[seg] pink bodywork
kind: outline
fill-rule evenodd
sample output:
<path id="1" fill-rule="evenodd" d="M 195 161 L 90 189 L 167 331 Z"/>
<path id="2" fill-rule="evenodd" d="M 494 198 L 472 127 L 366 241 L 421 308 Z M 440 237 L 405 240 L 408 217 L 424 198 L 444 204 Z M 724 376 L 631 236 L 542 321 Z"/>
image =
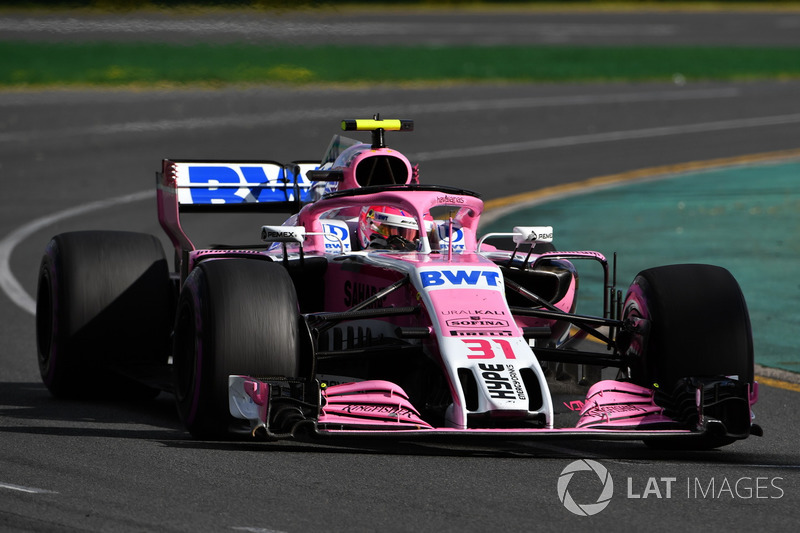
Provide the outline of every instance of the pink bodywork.
<path id="1" fill-rule="evenodd" d="M 329 198 L 306 205 L 296 216 L 297 225 L 304 226 L 308 233 L 322 233 L 323 229 L 321 217 L 327 213 L 336 210 L 349 211 L 353 208 L 375 205 L 389 205 L 397 207 L 412 214 L 418 220 L 424 220 L 425 216 L 432 208 L 440 206 L 456 206 L 460 208 L 453 222 L 464 230 L 466 250 L 475 250 L 477 246 L 476 236 L 480 214 L 483 209 L 483 201 L 476 197 L 467 195 L 457 195 L 430 191 L 389 190 L 368 194 Z M 325 249 L 322 235 L 310 235 L 303 246 L 306 253 L 324 253 Z M 422 253 L 429 253 L 431 249 L 427 235 L 422 234 Z"/>
<path id="2" fill-rule="evenodd" d="M 385 296 L 379 307 L 400 308 L 413 304 L 422 310 L 416 316 L 402 315 L 384 323 L 389 327 L 413 326 L 420 342 L 446 373 L 452 401 L 445 416 L 445 427 L 434 427 L 425 421 L 400 385 L 382 380 L 356 381 L 319 389 L 319 411 L 313 421 L 320 433 L 338 434 L 395 433 L 415 434 L 556 435 L 630 435 L 634 433 L 687 434 L 654 401 L 654 390 L 625 382 L 606 380 L 592 386 L 581 404 L 580 417 L 575 427 L 554 429 L 552 399 L 541 367 L 523 332 L 524 327 L 552 326 L 556 320 L 512 315 L 505 297 L 500 261 L 524 263 L 526 268 L 536 269 L 538 261 L 596 260 L 602 264 L 608 281 L 608 265 L 601 253 L 592 251 L 515 254 L 480 245 L 476 235 L 484 203 L 476 196 L 455 189 L 418 186 L 417 172 L 405 156 L 389 148 L 358 145 L 345 149 L 330 167 L 330 159 L 319 172 L 338 173 L 324 188 L 328 194 L 302 208 L 284 224 L 305 229 L 305 241 L 279 242 L 268 250 L 197 250 L 180 224 L 181 205 L 193 203 L 184 189 L 203 185 L 181 182 L 179 168 L 188 163 L 164 160 L 157 190 L 158 220 L 173 243 L 183 279 L 200 261 L 258 255 L 277 261 L 316 256 L 326 256 L 324 306 L 326 312 L 349 311 L 369 297 L 405 278 L 411 282 Z M 434 250 L 427 230 L 421 231 L 418 252 L 360 250 L 344 261 L 346 239 L 354 253 L 357 241 L 346 234 L 355 231 L 354 220 L 365 206 L 395 206 L 412 215 L 422 229 L 433 212 L 449 211 L 447 242 Z M 271 398 L 280 396 L 280 384 L 250 377 L 229 375 L 230 414 L 250 421 L 253 432 L 260 427 L 269 432 Z M 358 166 L 377 156 L 403 161 L 392 173 L 392 182 L 369 183 L 372 173 L 362 184 L 382 186 L 382 190 L 359 195 Z M 501 421 L 541 419 L 544 427 L 468 428 L 469 416 L 485 415 Z M 466 407 L 465 394 L 459 387 L 461 371 L 473 372 L 481 407 Z M 558 302 L 550 302 L 563 312 L 574 312 L 578 278 L 574 274 Z M 292 170 L 295 183 L 273 181 L 225 183 L 229 187 L 275 187 L 297 192 L 299 171 Z M 343 231 L 337 253 L 327 249 L 325 223 Z M 535 372 L 540 391 L 522 385 L 521 369 Z M 749 393 L 750 406 L 758 400 L 758 383 L 753 383 Z M 248 193 L 247 205 L 268 203 L 259 195 L 254 200 Z M 464 233 L 456 251 L 454 229 Z M 318 192 L 315 185 L 305 181 L 306 192 Z M 215 191 L 217 181 L 203 184 Z M 428 283 L 434 274 L 442 283 Z M 381 328 L 385 317 L 374 318 Z M 639 339 L 634 339 L 632 349 L 637 351 Z"/>
<path id="3" fill-rule="evenodd" d="M 615 381 L 602 381 L 590 389 L 582 412 L 582 418 L 575 428 L 540 429 L 498 428 L 464 429 L 434 427 L 423 420 L 402 389 L 394 383 L 378 380 L 371 380 L 331 386 L 321 390 L 321 408 L 317 423 L 318 430 L 333 434 L 360 434 L 364 431 L 374 434 L 400 431 L 410 434 L 439 433 L 462 433 L 508 435 L 535 434 L 556 436 L 570 434 L 614 434 L 621 430 L 639 429 L 647 430 L 649 426 L 658 426 L 661 434 L 687 434 L 690 430 L 670 428 L 675 422 L 661 414 L 661 408 L 652 403 L 652 390 L 627 383 Z M 257 420 L 252 420 L 254 427 L 267 427 L 270 385 L 253 378 L 240 376 L 244 392 L 257 407 Z"/>
<path id="4" fill-rule="evenodd" d="M 577 424 L 577 428 L 634 428 L 656 424 L 672 424 L 673 420 L 663 415 L 663 408 L 654 403 L 654 390 L 630 383 L 608 380 L 604 380 L 593 385 L 588 391 L 580 414 L 581 418 Z"/>
<path id="5" fill-rule="evenodd" d="M 376 429 L 432 429 L 430 425 L 422 420 L 418 412 L 400 387 L 390 382 L 376 380 L 330 386 L 322 391 L 323 403 L 318 421 L 319 427 L 354 427 Z"/>

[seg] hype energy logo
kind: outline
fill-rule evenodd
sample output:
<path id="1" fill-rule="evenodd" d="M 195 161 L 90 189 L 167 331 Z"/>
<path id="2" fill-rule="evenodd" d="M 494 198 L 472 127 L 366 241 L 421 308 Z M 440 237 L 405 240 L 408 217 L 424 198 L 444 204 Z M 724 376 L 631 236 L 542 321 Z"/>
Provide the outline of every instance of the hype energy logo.
<path id="1" fill-rule="evenodd" d="M 610 502 L 614 491 L 613 479 L 607 469 L 601 463 L 588 459 L 582 459 L 572 462 L 563 469 L 558 479 L 557 488 L 559 499 L 566 509 L 579 516 L 592 516 L 604 510 Z M 577 472 L 592 472 L 600 482 L 601 489 L 596 501 L 585 503 L 577 503 L 569 491 L 569 486 Z"/>

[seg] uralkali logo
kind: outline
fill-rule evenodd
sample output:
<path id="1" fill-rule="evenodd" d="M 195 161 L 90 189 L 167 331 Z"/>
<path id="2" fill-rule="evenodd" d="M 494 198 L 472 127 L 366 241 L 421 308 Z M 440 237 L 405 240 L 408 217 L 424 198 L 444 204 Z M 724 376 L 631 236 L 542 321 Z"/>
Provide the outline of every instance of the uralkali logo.
<path id="1" fill-rule="evenodd" d="M 558 480 L 557 488 L 559 499 L 568 511 L 580 516 L 591 516 L 603 511 L 610 502 L 614 488 L 612 477 L 606 468 L 598 462 L 588 459 L 582 459 L 572 462 L 563 469 Z M 595 502 L 585 503 L 577 503 L 568 491 L 568 487 L 576 472 L 593 471 L 599 480 L 602 487 Z"/>

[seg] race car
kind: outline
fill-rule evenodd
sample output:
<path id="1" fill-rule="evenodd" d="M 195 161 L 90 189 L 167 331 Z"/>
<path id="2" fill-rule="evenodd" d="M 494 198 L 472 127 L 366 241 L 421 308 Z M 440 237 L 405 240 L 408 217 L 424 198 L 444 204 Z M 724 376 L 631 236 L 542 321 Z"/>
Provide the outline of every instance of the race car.
<path id="1" fill-rule="evenodd" d="M 616 267 L 597 251 L 562 251 L 555 246 L 552 226 L 516 226 L 506 233 L 478 233 L 484 204 L 477 192 L 421 183 L 419 168 L 384 141 L 387 132 L 413 131 L 413 121 L 374 118 L 342 121 L 342 130 L 371 133 L 370 143 L 335 135 L 320 162 L 164 160 L 157 176 L 158 220 L 174 247 L 174 266 L 170 268 L 159 238 L 148 234 L 105 231 L 72 232 L 55 236 L 47 246 L 39 273 L 36 326 L 39 364 L 44 385 L 56 396 L 147 398 L 164 391 L 173 393 L 184 426 L 194 438 L 326 439 L 379 437 L 393 439 L 637 439 L 655 447 L 712 448 L 763 433 L 751 414 L 758 397 L 748 310 L 738 283 L 727 270 L 713 265 L 683 264 L 650 268 L 637 275 L 624 294 L 616 288 Z M 291 214 L 285 222 L 253 228 L 250 244 L 196 246 L 182 226 L 182 216 L 193 211 L 218 216 L 229 212 Z M 596 316 L 577 314 L 579 264 L 603 270 L 603 312 Z"/>

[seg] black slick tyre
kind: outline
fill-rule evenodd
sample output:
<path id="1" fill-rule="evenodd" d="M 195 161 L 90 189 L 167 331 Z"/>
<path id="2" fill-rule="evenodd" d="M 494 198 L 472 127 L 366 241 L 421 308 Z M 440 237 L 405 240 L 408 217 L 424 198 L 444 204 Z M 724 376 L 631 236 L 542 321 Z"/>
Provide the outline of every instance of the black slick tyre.
<path id="1" fill-rule="evenodd" d="M 262 377 L 297 377 L 301 375 L 300 320 L 296 292 L 288 273 L 281 265 L 265 261 L 242 259 L 205 260 L 186 279 L 179 298 L 174 340 L 173 360 L 177 408 L 185 425 L 192 436 L 199 439 L 225 438 L 233 418 L 228 412 L 228 376 L 234 374 Z"/>
<path id="2" fill-rule="evenodd" d="M 745 299 L 736 280 L 725 268 L 709 265 L 686 264 L 652 268 L 639 273 L 631 285 L 624 301 L 623 319 L 643 320 L 644 325 L 639 332 L 627 337 L 619 348 L 628 359 L 631 379 L 638 384 L 658 390 L 669 410 L 671 403 L 679 402 L 682 394 L 684 408 L 674 412 L 696 412 L 694 393 L 687 399 L 686 379 L 714 380 L 731 378 L 752 385 L 754 378 L 754 359 L 751 327 Z M 645 441 L 652 447 L 707 449 L 728 444 L 736 439 L 724 434 L 704 434 L 701 439 L 690 438 L 667 441 Z M 735 433 L 745 433 L 750 424 L 747 397 L 735 401 L 736 409 L 721 409 L 720 420 L 729 430 L 736 428 Z M 696 416 L 686 421 L 696 424 Z"/>
<path id="3" fill-rule="evenodd" d="M 56 397 L 104 398 L 113 391 L 117 394 L 137 394 L 154 390 L 120 377 L 112 377 L 115 369 L 132 364 L 168 364 L 172 309 L 174 301 L 167 262 L 160 242 L 153 236 L 139 233 L 108 231 L 84 231 L 58 234 L 47 245 L 39 270 L 36 307 L 36 333 L 39 368 L 43 382 Z"/>
<path id="4" fill-rule="evenodd" d="M 752 383 L 754 363 L 752 335 L 748 311 L 743 294 L 736 280 L 725 268 L 709 265 L 686 264 L 652 268 L 639 273 L 631 285 L 625 299 L 623 318 L 645 318 L 649 324 L 649 331 L 644 335 L 634 336 L 626 349 L 632 362 L 630 375 L 634 381 L 645 386 L 672 387 L 680 378 L 689 377 L 737 376 L 739 380 Z"/>

